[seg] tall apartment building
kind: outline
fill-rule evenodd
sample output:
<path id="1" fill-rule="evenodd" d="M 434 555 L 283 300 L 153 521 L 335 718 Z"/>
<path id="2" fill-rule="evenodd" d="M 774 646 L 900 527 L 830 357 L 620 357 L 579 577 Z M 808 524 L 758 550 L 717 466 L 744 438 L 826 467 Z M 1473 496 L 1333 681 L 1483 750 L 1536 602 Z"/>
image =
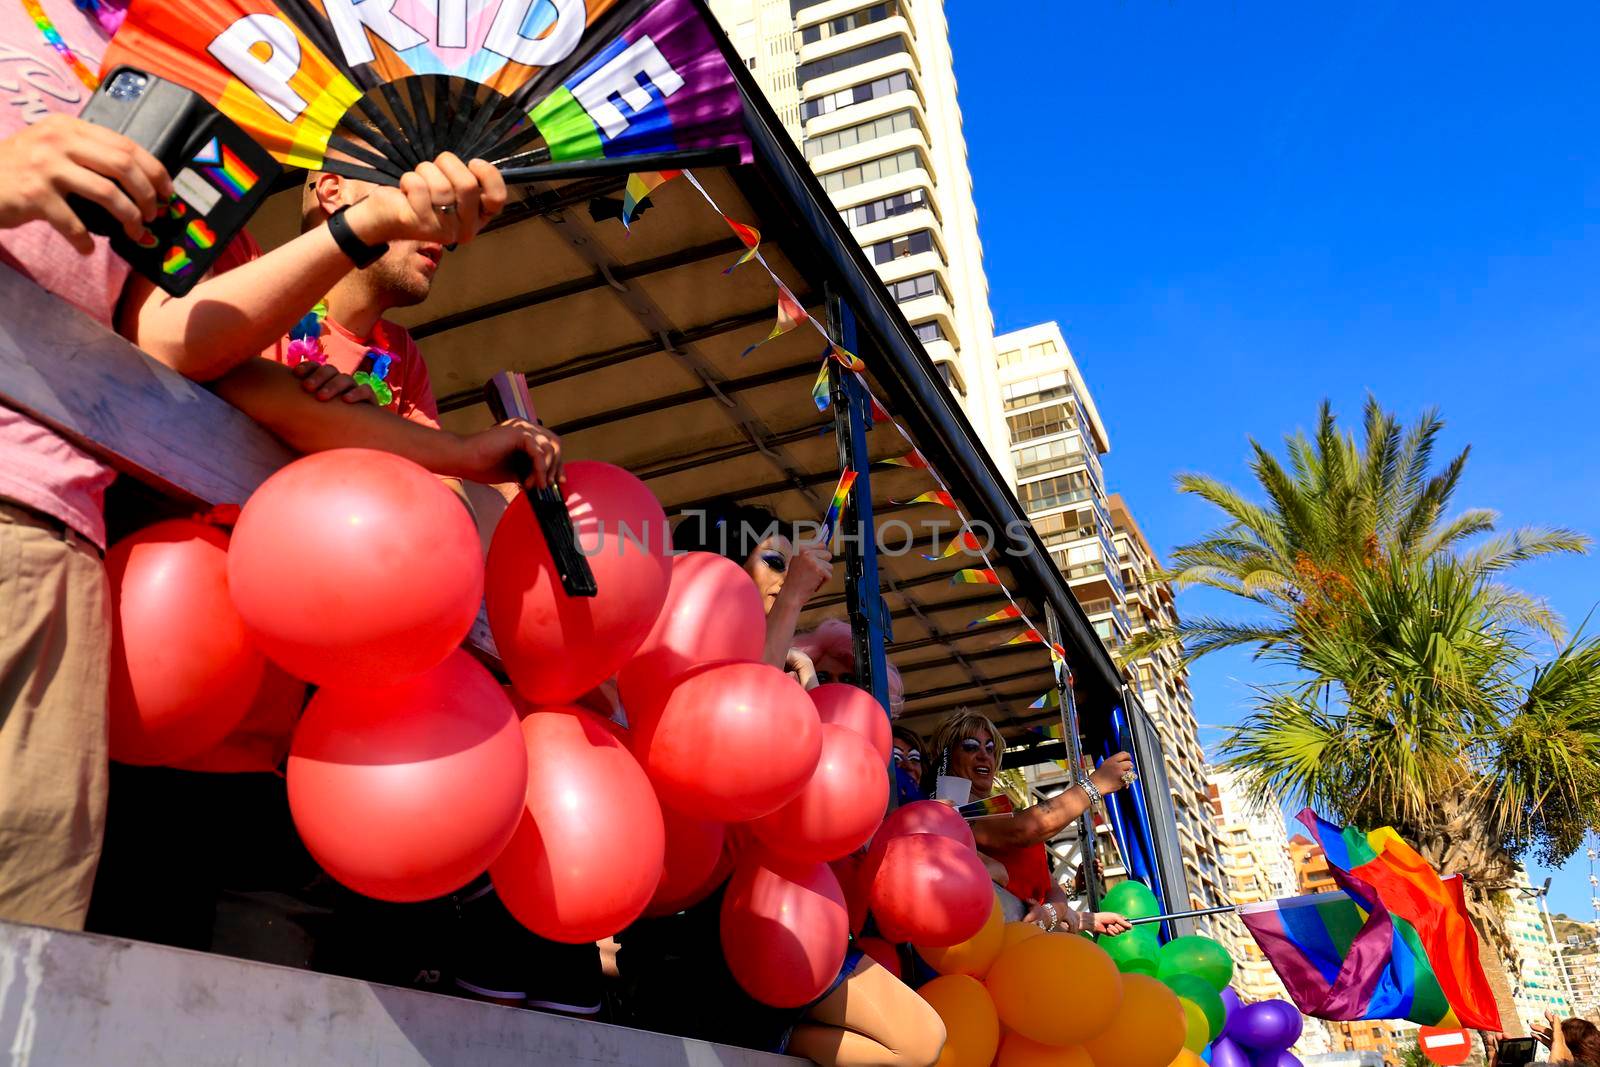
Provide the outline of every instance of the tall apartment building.
<path id="1" fill-rule="evenodd" d="M 1575 1014 L 1592 1019 L 1600 1015 L 1600 924 L 1573 920 L 1560 913 L 1552 917 L 1552 924 L 1557 943 L 1558 961 L 1566 980 Z"/>
<path id="2" fill-rule="evenodd" d="M 1508 892 L 1507 930 L 1516 959 L 1513 980 L 1513 998 L 1519 1015 L 1524 1021 L 1541 1019 L 1547 1011 L 1554 1011 L 1563 1017 L 1573 1014 L 1573 995 L 1558 954 L 1559 942 L 1545 904 L 1544 892 L 1529 885 L 1525 870 L 1519 865 L 1515 873 L 1514 888 Z"/>
<path id="3" fill-rule="evenodd" d="M 713 11 L 882 278 L 984 442 L 997 457 L 1004 457 L 991 313 L 943 0 L 710 0 Z"/>

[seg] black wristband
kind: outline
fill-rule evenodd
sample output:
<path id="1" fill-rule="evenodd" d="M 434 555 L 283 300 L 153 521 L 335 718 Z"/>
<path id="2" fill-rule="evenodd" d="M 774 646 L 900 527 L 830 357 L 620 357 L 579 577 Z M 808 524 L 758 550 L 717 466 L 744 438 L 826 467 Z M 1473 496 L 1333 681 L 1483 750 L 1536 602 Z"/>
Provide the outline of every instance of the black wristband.
<path id="1" fill-rule="evenodd" d="M 388 244 L 371 245 L 361 240 L 355 233 L 344 216 L 350 205 L 346 205 L 341 207 L 330 216 L 327 223 L 330 234 L 339 248 L 354 264 L 358 269 L 367 267 L 381 257 L 388 249 Z"/>

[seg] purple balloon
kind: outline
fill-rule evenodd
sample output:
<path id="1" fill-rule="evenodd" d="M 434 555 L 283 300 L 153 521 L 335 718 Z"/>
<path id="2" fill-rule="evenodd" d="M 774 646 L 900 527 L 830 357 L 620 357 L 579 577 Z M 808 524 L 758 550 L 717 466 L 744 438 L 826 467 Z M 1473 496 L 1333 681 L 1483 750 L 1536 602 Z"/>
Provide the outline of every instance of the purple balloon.
<path id="1" fill-rule="evenodd" d="M 1253 1067 L 1305 1067 L 1298 1057 L 1286 1051 L 1260 1053 L 1253 1061 Z"/>
<path id="2" fill-rule="evenodd" d="M 1227 1035 L 1232 1040 L 1258 1053 L 1287 1051 L 1299 1038 L 1303 1029 L 1303 1020 L 1298 1010 L 1283 1000 L 1273 1000 L 1244 1006 L 1229 1020 Z"/>
<path id="3" fill-rule="evenodd" d="M 1224 1036 L 1210 1046 L 1210 1067 L 1253 1067 L 1250 1058 L 1242 1048 Z"/>
<path id="4" fill-rule="evenodd" d="M 1225 1019 L 1227 1020 L 1218 1036 L 1223 1037 L 1229 1036 L 1229 1031 L 1232 1024 L 1232 1020 L 1235 1015 L 1243 1006 L 1239 996 L 1230 984 L 1221 991 L 1220 998 L 1225 1008 Z"/>

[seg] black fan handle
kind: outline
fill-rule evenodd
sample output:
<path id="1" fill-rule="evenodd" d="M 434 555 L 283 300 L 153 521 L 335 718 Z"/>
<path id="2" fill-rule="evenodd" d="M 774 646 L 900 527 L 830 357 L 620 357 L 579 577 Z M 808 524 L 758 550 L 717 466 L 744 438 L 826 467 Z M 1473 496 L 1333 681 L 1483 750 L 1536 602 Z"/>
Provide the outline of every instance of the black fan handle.
<path id="1" fill-rule="evenodd" d="M 570 516 L 559 490 L 553 486 L 543 489 L 527 488 L 525 494 L 543 533 L 563 589 L 569 597 L 593 597 L 597 595 L 597 584 L 586 558 L 580 549 Z M 535 422 L 532 405 L 524 375 L 512 372 L 499 372 L 484 384 L 485 400 L 497 422 L 515 417 Z M 533 472 L 532 457 L 517 452 L 510 460 L 517 478 L 525 484 Z"/>

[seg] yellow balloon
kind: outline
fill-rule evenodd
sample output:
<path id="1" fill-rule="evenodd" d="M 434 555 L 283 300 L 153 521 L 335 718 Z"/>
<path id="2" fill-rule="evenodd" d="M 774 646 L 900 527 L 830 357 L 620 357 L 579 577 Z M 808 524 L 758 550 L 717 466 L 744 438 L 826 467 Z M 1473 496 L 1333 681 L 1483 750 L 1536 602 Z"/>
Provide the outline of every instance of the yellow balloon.
<path id="1" fill-rule="evenodd" d="M 1124 976 L 1120 975 L 1108 954 L 1085 938 L 1068 934 L 1043 934 L 1025 939 L 1003 951 L 991 967 L 985 981 L 1001 1020 L 1010 1028 L 1039 1043 L 1063 1046 L 1080 1044 L 1107 1027 L 1117 1015 L 1122 1002 Z"/>
<path id="2" fill-rule="evenodd" d="M 981 981 L 966 975 L 945 975 L 924 984 L 918 991 L 940 1016 L 946 1026 L 947 1038 L 936 1067 L 990 1067 L 999 1045 L 999 1021 L 992 1001 Z"/>
<path id="3" fill-rule="evenodd" d="M 918 953 L 931 967 L 942 975 L 963 974 L 982 979 L 1004 947 L 1005 922 L 999 901 L 996 897 L 990 914 L 983 927 L 974 937 L 957 945 L 941 948 L 915 946 Z"/>
<path id="4" fill-rule="evenodd" d="M 1179 1052 L 1178 1057 L 1167 1067 L 1207 1067 L 1205 1061 L 1197 1054 L 1186 1048 Z"/>
<path id="5" fill-rule="evenodd" d="M 1157 979 L 1137 974 L 1124 974 L 1123 979 L 1123 996 L 1120 1009 L 1105 1029 L 1084 1043 L 1098 1067 L 1169 1067 L 1179 1052 L 1183 1051 L 1188 1022 L 1177 995 Z"/>
<path id="6" fill-rule="evenodd" d="M 1206 1047 L 1210 1040 L 1210 1023 L 1202 1009 L 1189 999 L 1180 996 L 1179 1000 L 1185 1014 L 1187 1033 L 1184 1043 L 1184 1049 L 1198 1054 Z"/>
<path id="7" fill-rule="evenodd" d="M 1096 1067 L 1088 1053 L 1080 1046 L 1052 1046 L 1035 1042 L 1014 1031 L 1009 1031 L 1003 1036 L 994 1067 Z"/>
<path id="8" fill-rule="evenodd" d="M 1020 942 L 1043 934 L 1043 930 L 1035 924 L 1018 921 L 1006 922 L 1003 927 L 1003 939 L 1002 952 Z"/>

